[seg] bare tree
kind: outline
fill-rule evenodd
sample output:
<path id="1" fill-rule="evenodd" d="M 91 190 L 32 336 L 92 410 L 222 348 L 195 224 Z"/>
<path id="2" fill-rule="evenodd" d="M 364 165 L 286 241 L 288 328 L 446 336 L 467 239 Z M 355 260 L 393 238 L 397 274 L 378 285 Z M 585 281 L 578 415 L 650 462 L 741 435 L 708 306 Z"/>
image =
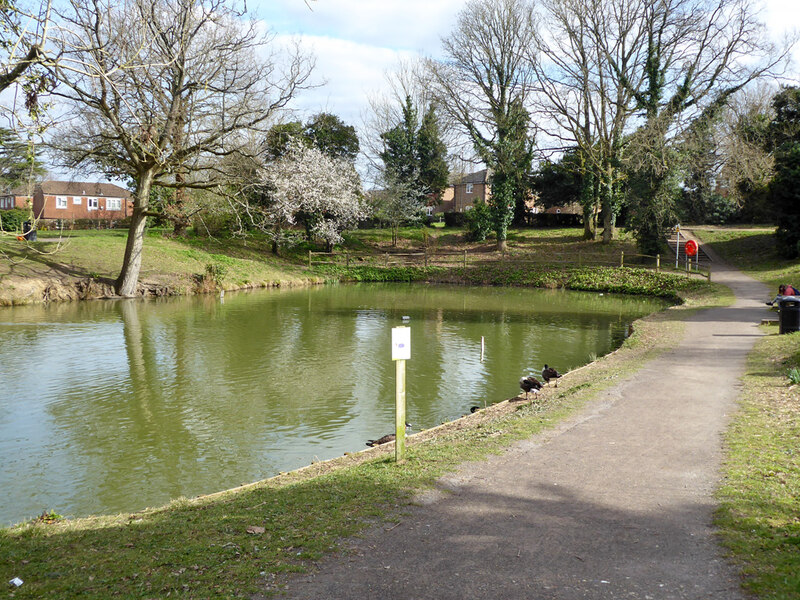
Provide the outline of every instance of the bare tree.
<path id="1" fill-rule="evenodd" d="M 751 90 L 745 90 L 733 98 L 726 108 L 716 132 L 716 140 L 722 165 L 718 180 L 719 185 L 741 209 L 746 202 L 746 196 L 758 191 L 764 192 L 774 173 L 774 155 L 768 148 L 769 125 L 774 115 L 772 100 L 777 91 L 776 87 L 763 85 Z"/>
<path id="2" fill-rule="evenodd" d="M 619 188 L 622 175 L 620 167 L 620 153 L 634 107 L 629 82 L 638 86 L 643 76 L 639 66 L 644 62 L 644 47 L 643 32 L 634 25 L 638 14 L 627 6 L 627 0 L 543 0 L 541 21 L 529 59 L 537 75 L 538 91 L 535 102 L 537 114 L 543 117 L 540 126 L 565 149 L 576 146 L 582 184 L 585 237 L 594 240 L 593 217 L 597 204 L 602 207 L 605 242 L 614 237 L 615 214 L 619 204 Z"/>
<path id="3" fill-rule="evenodd" d="M 604 241 L 613 237 L 613 217 L 624 181 L 637 235 L 644 249 L 653 250 L 671 217 L 671 200 L 677 190 L 676 170 L 678 154 L 676 144 L 696 119 L 709 119 L 724 106 L 728 98 L 753 80 L 773 72 L 787 55 L 790 43 L 778 50 L 767 40 L 764 27 L 756 17 L 759 8 L 747 0 L 543 0 L 544 20 L 535 48 L 538 54 L 529 60 L 535 65 L 541 87 L 538 106 L 555 126 L 557 139 L 577 144 L 601 194 L 604 217 Z"/>
<path id="4" fill-rule="evenodd" d="M 135 295 L 141 263 L 146 219 L 151 212 L 150 196 L 151 186 L 206 188 L 219 183 L 221 158 L 239 152 L 251 131 L 266 131 L 270 119 L 306 85 L 314 63 L 297 49 L 285 56 L 274 47 L 272 37 L 260 33 L 257 23 L 245 20 L 247 10 L 230 0 L 73 0 L 59 15 L 59 29 L 52 34 L 60 56 L 55 72 L 62 85 L 56 92 L 66 103 L 69 119 L 51 141 L 67 166 L 90 167 L 134 182 L 133 209 L 122 269 L 114 287 L 121 296 Z"/>
<path id="5" fill-rule="evenodd" d="M 15 0 L 3 0 L 0 4 L 0 30 L 3 34 L 0 38 L 0 93 L 21 79 L 24 73 L 44 60 L 44 48 L 47 38 L 50 19 L 51 1 L 47 0 L 40 3 L 35 3 L 28 9 Z"/>
<path id="6" fill-rule="evenodd" d="M 759 7 L 748 0 L 636 0 L 640 28 L 646 36 L 646 59 L 639 69 L 644 75 L 640 84 L 627 80 L 618 65 L 612 62 L 615 71 L 634 96 L 643 121 L 632 138 L 626 161 L 630 191 L 631 227 L 636 233 L 640 248 L 647 253 L 656 253 L 673 218 L 672 208 L 677 190 L 675 177 L 676 155 L 674 142 L 698 120 L 714 119 L 733 95 L 755 80 L 779 72 L 787 59 L 794 40 L 787 40 L 780 49 L 768 39 L 765 26 L 758 18 Z"/>
<path id="7" fill-rule="evenodd" d="M 445 57 L 443 61 L 429 61 L 428 65 L 441 107 L 471 142 L 477 155 L 493 172 L 491 207 L 498 248 L 505 249 L 507 228 L 512 218 L 514 201 L 518 194 L 523 173 L 530 165 L 530 149 L 529 121 L 526 105 L 534 83 L 534 73 L 526 57 L 526 50 L 534 42 L 534 25 L 532 4 L 527 0 L 470 0 L 460 14 L 453 32 L 442 40 Z"/>

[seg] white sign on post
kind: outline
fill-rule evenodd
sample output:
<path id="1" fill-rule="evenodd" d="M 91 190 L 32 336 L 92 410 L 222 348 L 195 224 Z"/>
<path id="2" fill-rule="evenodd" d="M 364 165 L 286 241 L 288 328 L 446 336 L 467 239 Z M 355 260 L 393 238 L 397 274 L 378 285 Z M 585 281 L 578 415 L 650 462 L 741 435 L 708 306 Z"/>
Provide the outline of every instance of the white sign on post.
<path id="1" fill-rule="evenodd" d="M 392 360 L 406 360 L 410 359 L 410 334 L 411 330 L 407 327 L 396 327 L 392 329 Z"/>

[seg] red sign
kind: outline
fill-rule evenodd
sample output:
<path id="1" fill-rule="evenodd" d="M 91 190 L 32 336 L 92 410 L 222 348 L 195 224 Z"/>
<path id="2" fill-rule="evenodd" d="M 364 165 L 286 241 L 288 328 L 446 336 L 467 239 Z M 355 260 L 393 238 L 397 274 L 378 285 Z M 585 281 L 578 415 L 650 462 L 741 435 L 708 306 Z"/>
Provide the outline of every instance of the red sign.
<path id="1" fill-rule="evenodd" d="M 698 246 L 695 240 L 688 240 L 685 244 L 685 251 L 686 255 L 692 257 L 696 255 L 698 251 Z"/>

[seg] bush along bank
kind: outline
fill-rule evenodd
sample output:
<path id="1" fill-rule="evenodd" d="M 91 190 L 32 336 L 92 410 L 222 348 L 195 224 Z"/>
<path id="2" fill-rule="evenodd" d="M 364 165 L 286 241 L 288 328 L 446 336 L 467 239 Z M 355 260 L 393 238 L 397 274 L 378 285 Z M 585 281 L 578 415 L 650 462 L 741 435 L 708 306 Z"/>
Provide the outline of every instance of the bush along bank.
<path id="1" fill-rule="evenodd" d="M 633 294 L 659 297 L 679 302 L 684 295 L 706 289 L 710 284 L 706 281 L 680 274 L 659 272 L 646 269 L 607 267 L 575 267 L 553 268 L 547 266 L 498 263 L 464 268 L 420 267 L 414 266 L 385 268 L 370 266 L 356 266 L 326 265 L 314 269 L 327 277 L 343 281 L 461 283 L 476 285 L 517 286 Z"/>

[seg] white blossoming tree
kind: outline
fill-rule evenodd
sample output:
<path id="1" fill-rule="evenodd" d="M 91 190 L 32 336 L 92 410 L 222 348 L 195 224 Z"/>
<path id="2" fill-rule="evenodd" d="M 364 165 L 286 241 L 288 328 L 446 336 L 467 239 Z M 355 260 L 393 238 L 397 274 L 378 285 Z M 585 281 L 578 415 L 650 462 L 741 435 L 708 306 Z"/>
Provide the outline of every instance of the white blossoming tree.
<path id="1" fill-rule="evenodd" d="M 260 202 L 248 201 L 247 211 L 254 225 L 271 234 L 273 241 L 273 251 L 277 251 L 279 245 L 287 240 L 286 229 L 299 224 L 305 225 L 307 232 L 323 240 L 330 251 L 336 243 L 342 242 L 341 233 L 369 216 L 363 197 L 359 176 L 350 162 L 332 157 L 315 148 L 294 142 L 283 156 L 263 168 L 259 178 L 259 190 Z"/>

